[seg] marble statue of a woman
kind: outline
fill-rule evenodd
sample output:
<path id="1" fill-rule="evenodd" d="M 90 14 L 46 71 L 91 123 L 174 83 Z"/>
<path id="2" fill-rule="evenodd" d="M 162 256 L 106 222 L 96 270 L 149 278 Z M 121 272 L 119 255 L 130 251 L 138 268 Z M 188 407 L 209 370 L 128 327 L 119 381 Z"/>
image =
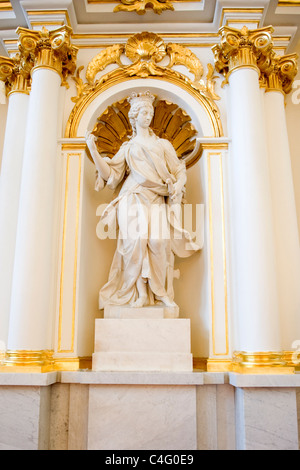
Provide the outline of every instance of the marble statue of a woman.
<path id="1" fill-rule="evenodd" d="M 174 255 L 186 258 L 202 248 L 193 242 L 188 232 L 182 228 L 178 213 L 186 182 L 186 172 L 185 163 L 179 160 L 171 143 L 156 136 L 150 127 L 154 112 L 153 105 L 154 97 L 147 91 L 146 93 L 133 93 L 129 99 L 130 105 L 129 118 L 133 131 L 131 139 L 124 143 L 112 159 L 100 155 L 97 150 L 94 134 L 87 132 L 86 141 L 97 170 L 96 190 L 102 189 L 106 183 L 111 189 L 115 189 L 122 183 L 121 189 L 118 195 L 108 206 L 102 216 L 108 225 L 112 217 L 117 217 L 118 231 L 117 246 L 110 270 L 108 281 L 100 291 L 99 298 L 99 309 L 109 305 L 140 307 L 159 304 L 169 307 L 177 306 L 174 302 L 173 279 Z M 168 230 L 156 230 L 160 219 L 161 226 Z M 127 229 L 134 224 L 135 229 L 133 234 Z"/>

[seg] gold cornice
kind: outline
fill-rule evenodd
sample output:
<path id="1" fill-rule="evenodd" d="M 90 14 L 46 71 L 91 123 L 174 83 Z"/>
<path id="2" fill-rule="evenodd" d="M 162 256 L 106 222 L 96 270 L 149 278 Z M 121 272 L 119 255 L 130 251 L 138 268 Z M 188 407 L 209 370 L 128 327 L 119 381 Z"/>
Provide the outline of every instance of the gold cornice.
<path id="1" fill-rule="evenodd" d="M 45 28 L 40 31 L 35 31 L 20 27 L 16 31 L 19 37 L 19 41 L 18 45 L 21 53 L 26 59 L 32 63 L 31 74 L 38 68 L 50 68 L 60 74 L 62 78 L 63 84 L 66 84 L 66 80 L 69 75 L 74 73 L 76 68 L 76 59 L 78 48 L 72 45 L 71 42 L 72 29 L 68 26 L 65 25 L 53 31 L 49 31 Z"/>
<path id="2" fill-rule="evenodd" d="M 212 48 L 215 58 L 215 67 L 218 72 L 223 74 L 227 81 L 230 74 L 234 71 L 242 67 L 250 67 L 255 69 L 258 73 L 263 72 L 268 68 L 271 57 L 274 55 L 272 34 L 274 30 L 272 26 L 267 27 L 254 30 L 250 30 L 245 26 L 240 30 L 224 26 L 218 31 L 221 38 L 220 44 L 216 45 Z"/>

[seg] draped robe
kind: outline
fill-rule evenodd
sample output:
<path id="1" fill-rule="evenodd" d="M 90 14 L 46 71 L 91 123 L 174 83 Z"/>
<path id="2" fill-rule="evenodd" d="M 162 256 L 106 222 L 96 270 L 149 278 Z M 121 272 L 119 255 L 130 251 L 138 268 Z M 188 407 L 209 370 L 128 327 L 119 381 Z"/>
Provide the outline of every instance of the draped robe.
<path id="1" fill-rule="evenodd" d="M 101 289 L 99 295 L 99 308 L 103 309 L 107 304 L 120 305 L 132 305 L 138 298 L 137 281 L 141 276 L 147 285 L 149 306 L 157 303 L 157 297 L 169 296 L 170 300 L 174 299 L 173 282 L 174 254 L 183 258 L 190 256 L 201 248 L 191 238 L 190 234 L 182 228 L 180 218 L 180 203 L 175 204 L 169 196 L 170 188 L 180 179 L 186 182 L 186 172 L 185 163 L 179 160 L 174 148 L 170 142 L 155 136 L 150 144 L 142 144 L 134 138 L 124 144 L 112 159 L 104 158 L 110 168 L 110 176 L 106 183 L 111 189 L 116 189 L 128 174 L 117 197 L 108 205 L 101 217 L 101 222 L 109 226 L 117 219 L 118 233 L 117 246 L 110 270 L 108 281 Z M 98 173 L 96 184 L 96 190 L 103 189 L 105 182 Z"/>

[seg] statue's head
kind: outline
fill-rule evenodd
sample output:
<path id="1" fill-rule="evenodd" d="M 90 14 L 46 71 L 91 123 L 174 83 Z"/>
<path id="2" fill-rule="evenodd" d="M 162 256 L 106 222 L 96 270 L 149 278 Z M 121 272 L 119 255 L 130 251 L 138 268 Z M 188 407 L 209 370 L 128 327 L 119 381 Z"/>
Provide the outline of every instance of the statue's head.
<path id="1" fill-rule="evenodd" d="M 133 137 L 136 133 L 136 120 L 138 116 L 140 111 L 145 108 L 149 108 L 153 117 L 154 112 L 153 103 L 155 98 L 148 90 L 147 92 L 137 93 L 132 93 L 128 100 L 130 104 L 130 110 L 128 114 L 129 120 L 133 130 Z"/>

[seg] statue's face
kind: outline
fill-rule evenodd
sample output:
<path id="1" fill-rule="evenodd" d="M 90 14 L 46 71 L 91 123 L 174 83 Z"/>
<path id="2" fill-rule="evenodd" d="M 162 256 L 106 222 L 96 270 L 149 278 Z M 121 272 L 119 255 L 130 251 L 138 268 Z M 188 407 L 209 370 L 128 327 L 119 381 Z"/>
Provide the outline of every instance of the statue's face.
<path id="1" fill-rule="evenodd" d="M 153 109 L 151 106 L 147 105 L 144 105 L 140 110 L 138 115 L 136 119 L 136 122 L 140 127 L 145 128 L 149 127 L 151 123 L 153 116 Z"/>

